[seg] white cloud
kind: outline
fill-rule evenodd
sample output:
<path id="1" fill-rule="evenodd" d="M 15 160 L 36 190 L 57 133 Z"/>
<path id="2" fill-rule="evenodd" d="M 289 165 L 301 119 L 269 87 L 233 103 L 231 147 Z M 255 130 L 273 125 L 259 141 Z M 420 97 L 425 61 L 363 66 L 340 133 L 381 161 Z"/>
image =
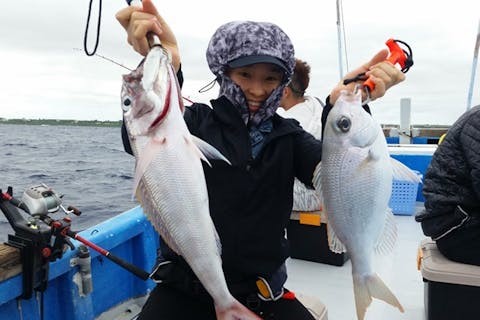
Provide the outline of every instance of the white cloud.
<path id="1" fill-rule="evenodd" d="M 51 1 L 19 0 L 4 3 L 0 12 L 1 25 L 0 32 L 0 58 L 3 74 L 1 82 L 3 100 L 0 107 L 0 117 L 17 118 L 120 119 L 121 115 L 118 105 L 121 80 L 120 75 L 128 71 L 97 57 L 89 57 L 73 48 L 83 48 L 83 38 L 89 1 Z M 408 96 L 412 101 L 412 122 L 422 124 L 450 124 L 465 111 L 476 35 L 479 21 L 480 2 L 467 0 L 444 3 L 432 0 L 424 1 L 405 0 L 399 3 L 376 0 L 357 1 L 349 0 L 343 2 L 348 57 L 350 69 L 365 62 L 377 51 L 385 46 L 384 42 L 391 37 L 406 41 L 412 46 L 415 64 L 407 75 L 407 81 L 388 91 L 386 96 L 371 105 L 375 116 L 381 123 L 398 123 L 400 99 Z M 157 6 L 176 33 L 180 46 L 185 77 L 184 96 L 207 102 L 216 95 L 216 89 L 200 95 L 197 91 L 213 79 L 205 61 L 205 50 L 210 36 L 220 24 L 233 20 L 244 19 L 270 21 L 278 24 L 289 34 L 296 47 L 297 56 L 309 62 L 312 67 L 312 81 L 307 93 L 324 98 L 339 78 L 335 1 L 319 1 L 314 7 L 311 1 L 297 1 L 288 5 L 278 1 L 244 0 L 233 9 L 222 0 L 211 1 L 165 2 L 156 1 Z M 115 13 L 126 4 L 122 1 L 103 1 L 103 7 L 99 53 L 131 68 L 136 66 L 140 58 L 126 43 L 125 33 L 114 17 Z M 90 23 L 89 45 L 92 49 L 95 38 L 97 13 L 94 9 Z M 480 80 L 477 75 L 473 98 L 475 104 L 480 104 Z"/>

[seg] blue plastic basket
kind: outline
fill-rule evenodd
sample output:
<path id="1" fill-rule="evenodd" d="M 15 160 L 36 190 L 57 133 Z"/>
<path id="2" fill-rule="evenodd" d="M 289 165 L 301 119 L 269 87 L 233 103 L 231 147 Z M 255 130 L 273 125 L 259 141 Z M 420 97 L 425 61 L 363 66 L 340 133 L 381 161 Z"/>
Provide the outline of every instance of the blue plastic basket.
<path id="1" fill-rule="evenodd" d="M 392 191 L 390 200 L 389 205 L 395 215 L 413 215 L 415 212 L 416 201 L 418 188 L 418 183 L 414 183 L 409 181 L 404 181 L 394 180 L 392 183 Z M 421 179 L 422 175 L 417 171 L 414 171 Z"/>

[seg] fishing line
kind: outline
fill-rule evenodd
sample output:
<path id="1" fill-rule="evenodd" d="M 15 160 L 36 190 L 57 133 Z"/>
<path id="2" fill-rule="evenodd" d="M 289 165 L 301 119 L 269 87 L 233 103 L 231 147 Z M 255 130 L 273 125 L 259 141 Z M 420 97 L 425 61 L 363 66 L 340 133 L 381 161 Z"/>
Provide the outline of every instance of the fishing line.
<path id="1" fill-rule="evenodd" d="M 133 69 L 129 68 L 122 64 L 118 62 L 117 62 L 114 60 L 99 54 L 94 53 L 96 54 L 95 55 L 103 59 L 113 63 L 130 71 L 133 71 Z"/>
<path id="2" fill-rule="evenodd" d="M 101 21 L 102 1 L 103 0 L 99 0 L 99 5 L 98 18 L 97 25 L 96 40 L 95 45 L 92 52 L 89 52 L 88 48 L 87 47 L 88 33 L 91 14 L 93 0 L 90 0 L 89 5 L 87 20 L 85 32 L 84 37 L 84 49 L 85 53 L 89 56 L 93 56 L 95 54 L 99 44 L 100 29 Z"/>
<path id="3" fill-rule="evenodd" d="M 212 89 L 215 85 L 217 80 L 217 78 L 214 79 L 203 87 L 198 90 L 199 93 L 203 93 L 208 91 Z"/>
<path id="4" fill-rule="evenodd" d="M 115 64 L 131 72 L 134 70 L 108 57 L 101 55 L 97 53 L 93 53 L 95 54 L 92 54 L 105 60 Z M 73 48 L 73 50 L 77 51 L 81 51 L 82 49 L 77 48 Z"/>

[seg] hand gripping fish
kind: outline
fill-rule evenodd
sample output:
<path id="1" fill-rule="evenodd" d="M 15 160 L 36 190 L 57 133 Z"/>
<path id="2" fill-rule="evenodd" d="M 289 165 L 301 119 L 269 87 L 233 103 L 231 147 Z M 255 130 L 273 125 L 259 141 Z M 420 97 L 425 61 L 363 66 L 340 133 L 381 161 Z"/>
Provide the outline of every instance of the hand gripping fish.
<path id="1" fill-rule="evenodd" d="M 125 125 L 136 161 L 136 168 L 134 182 L 134 191 L 145 213 L 155 228 L 171 248 L 185 259 L 213 299 L 217 318 L 226 320 L 241 319 L 260 319 L 235 299 L 228 290 L 222 268 L 220 253 L 220 241 L 210 216 L 207 190 L 201 160 L 208 161 L 205 157 L 227 160 L 213 147 L 190 134 L 183 118 L 183 104 L 177 79 L 168 54 L 159 44 L 151 48 L 143 64 L 129 74 L 123 76 L 121 99 Z"/>
<path id="2" fill-rule="evenodd" d="M 334 253 L 349 252 L 352 265 L 353 284 L 357 316 L 358 319 L 363 319 L 373 297 L 380 299 L 396 307 L 403 312 L 403 308 L 395 296 L 372 269 L 373 252 L 385 253 L 393 248 L 397 235 L 396 226 L 392 212 L 388 206 L 391 193 L 392 179 L 420 182 L 420 178 L 406 166 L 389 156 L 386 140 L 380 126 L 361 106 L 361 90 L 354 93 L 343 91 L 327 117 L 323 140 L 322 159 L 315 172 L 313 182 L 316 188 L 323 196 L 323 207 L 328 218 L 328 235 L 330 248 Z"/>

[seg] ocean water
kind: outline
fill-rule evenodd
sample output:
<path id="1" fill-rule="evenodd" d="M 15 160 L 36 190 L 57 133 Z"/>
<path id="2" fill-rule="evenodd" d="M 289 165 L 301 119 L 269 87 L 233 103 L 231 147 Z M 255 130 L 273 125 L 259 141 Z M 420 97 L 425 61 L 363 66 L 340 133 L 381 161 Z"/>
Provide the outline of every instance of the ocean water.
<path id="1" fill-rule="evenodd" d="M 72 219 L 72 230 L 80 231 L 121 213 L 137 205 L 131 194 L 133 181 L 134 157 L 124 152 L 121 139 L 120 128 L 64 126 L 16 125 L 0 124 L 0 188 L 5 193 L 8 186 L 12 186 L 14 196 L 20 198 L 26 188 L 42 183 L 46 184 L 58 193 L 63 195 L 63 204 L 66 208 L 71 205 L 83 212 L 80 216 L 69 215 Z M 13 230 L 2 212 L 0 212 L 0 241 L 4 242 Z M 54 218 L 61 218 L 66 215 L 60 211 L 51 215 Z"/>

